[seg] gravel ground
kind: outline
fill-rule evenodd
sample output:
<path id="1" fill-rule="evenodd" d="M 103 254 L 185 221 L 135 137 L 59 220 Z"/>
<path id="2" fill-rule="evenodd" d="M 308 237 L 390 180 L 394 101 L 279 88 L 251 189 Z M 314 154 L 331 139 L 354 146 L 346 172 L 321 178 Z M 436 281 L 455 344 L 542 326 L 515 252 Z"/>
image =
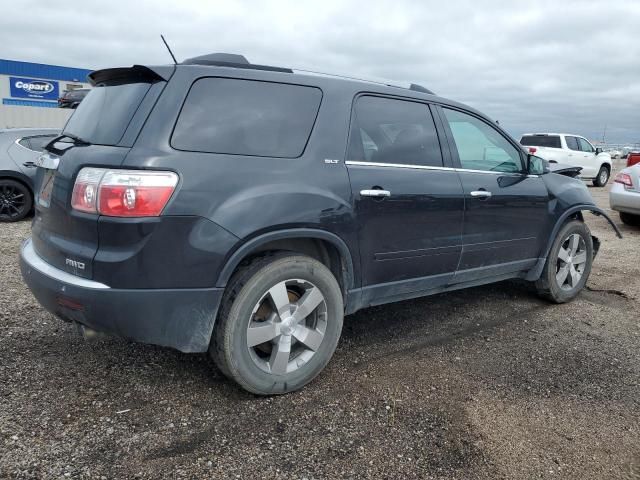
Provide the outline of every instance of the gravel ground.
<path id="1" fill-rule="evenodd" d="M 20 241 L 29 235 L 30 222 L 0 226 L 0 478 L 308 478 L 436 478 L 440 479 L 505 478 L 640 478 L 640 294 L 639 229 L 621 226 L 626 238 L 617 241 L 604 220 L 588 215 L 588 224 L 603 243 L 586 290 L 570 305 L 550 305 L 537 298 L 523 283 L 509 282 L 368 309 L 346 318 L 342 340 L 331 363 L 320 377 L 301 392 L 273 398 L 251 397 L 221 376 L 206 355 L 190 355 L 115 338 L 86 344 L 72 326 L 59 321 L 40 308 L 21 281 L 17 261 Z M 607 189 L 590 189 L 600 205 L 608 207 Z"/>

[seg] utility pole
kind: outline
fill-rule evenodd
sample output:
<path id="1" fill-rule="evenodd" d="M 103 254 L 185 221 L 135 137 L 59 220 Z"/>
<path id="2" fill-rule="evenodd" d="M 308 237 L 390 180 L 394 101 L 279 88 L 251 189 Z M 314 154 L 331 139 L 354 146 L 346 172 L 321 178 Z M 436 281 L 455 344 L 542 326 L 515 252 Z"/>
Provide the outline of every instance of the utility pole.
<path id="1" fill-rule="evenodd" d="M 605 144 L 606 132 L 607 126 L 605 123 L 602 139 L 602 143 Z"/>

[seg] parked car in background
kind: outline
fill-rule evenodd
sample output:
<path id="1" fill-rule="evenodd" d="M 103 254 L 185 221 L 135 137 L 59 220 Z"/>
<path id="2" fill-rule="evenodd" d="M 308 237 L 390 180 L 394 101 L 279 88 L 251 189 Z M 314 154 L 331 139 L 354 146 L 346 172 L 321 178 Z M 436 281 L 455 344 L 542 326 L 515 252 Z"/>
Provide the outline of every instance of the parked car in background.
<path id="1" fill-rule="evenodd" d="M 60 318 L 77 323 L 87 332 L 100 331 L 188 352 L 209 352 L 223 373 L 250 392 L 264 395 L 291 392 L 310 382 L 328 364 L 340 337 L 344 315 L 371 306 L 515 278 L 533 282 L 541 296 L 559 304 L 573 299 L 584 287 L 600 244 L 582 218 L 586 210 L 609 219 L 579 179 L 550 172 L 545 160 L 529 154 L 495 122 L 472 108 L 438 96 L 418 85 L 396 86 L 251 64 L 241 55 L 215 54 L 186 60 L 183 64 L 105 69 L 88 75 L 94 87 L 41 159 L 32 236 L 21 247 L 22 276 L 40 303 Z"/>
<path id="2" fill-rule="evenodd" d="M 596 148 L 585 138 L 577 135 L 550 133 L 524 134 L 520 141 L 521 145 L 527 147 L 530 152 L 552 163 L 558 163 L 582 167 L 580 178 L 593 181 L 594 186 L 601 187 L 606 185 L 610 177 L 612 170 L 611 156 L 600 148 Z"/>
<path id="3" fill-rule="evenodd" d="M 58 100 L 58 108 L 70 108 L 74 109 L 78 107 L 78 106 L 86 96 L 91 89 L 75 89 L 73 90 L 69 90 L 64 92 L 62 96 Z"/>
<path id="4" fill-rule="evenodd" d="M 615 159 L 622 158 L 623 154 L 624 153 L 620 150 L 612 149 L 613 150 L 608 150 L 607 153 L 612 157 L 610 158 Z"/>
<path id="5" fill-rule="evenodd" d="M 611 209 L 618 211 L 621 219 L 624 223 L 629 225 L 640 226 L 640 164 L 636 164 L 632 166 L 622 169 L 616 176 L 610 191 L 610 203 Z"/>
<path id="6" fill-rule="evenodd" d="M 23 219 L 32 209 L 34 196 L 33 181 L 36 171 L 36 161 L 43 150 L 45 145 L 59 134 L 59 129 L 0 129 L 0 222 L 11 222 Z"/>
<path id="7" fill-rule="evenodd" d="M 629 167 L 634 165 L 640 163 L 640 150 L 635 150 L 637 151 L 630 151 L 627 156 L 626 161 L 626 166 Z"/>

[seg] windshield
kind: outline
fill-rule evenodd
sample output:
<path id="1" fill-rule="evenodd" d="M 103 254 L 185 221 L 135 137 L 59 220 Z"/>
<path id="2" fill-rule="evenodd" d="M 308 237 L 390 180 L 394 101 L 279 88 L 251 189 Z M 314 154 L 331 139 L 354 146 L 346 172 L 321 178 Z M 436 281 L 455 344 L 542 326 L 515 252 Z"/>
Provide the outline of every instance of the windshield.
<path id="1" fill-rule="evenodd" d="M 112 86 L 99 86 L 91 90 L 82 101 L 66 125 L 63 134 L 74 136 L 92 144 L 109 145 L 117 145 L 122 138 L 128 125 L 152 85 L 149 83 L 130 83 Z"/>

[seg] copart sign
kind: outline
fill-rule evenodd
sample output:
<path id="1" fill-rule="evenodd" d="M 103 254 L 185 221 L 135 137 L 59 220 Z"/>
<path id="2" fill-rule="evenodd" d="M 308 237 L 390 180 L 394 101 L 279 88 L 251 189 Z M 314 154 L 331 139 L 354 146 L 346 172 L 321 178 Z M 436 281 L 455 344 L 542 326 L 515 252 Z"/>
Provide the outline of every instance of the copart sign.
<path id="1" fill-rule="evenodd" d="M 59 83 L 56 81 L 43 80 L 28 78 L 14 77 L 10 77 L 10 91 L 11 97 L 20 98 L 25 98 L 45 100 L 57 100 L 59 93 Z"/>

